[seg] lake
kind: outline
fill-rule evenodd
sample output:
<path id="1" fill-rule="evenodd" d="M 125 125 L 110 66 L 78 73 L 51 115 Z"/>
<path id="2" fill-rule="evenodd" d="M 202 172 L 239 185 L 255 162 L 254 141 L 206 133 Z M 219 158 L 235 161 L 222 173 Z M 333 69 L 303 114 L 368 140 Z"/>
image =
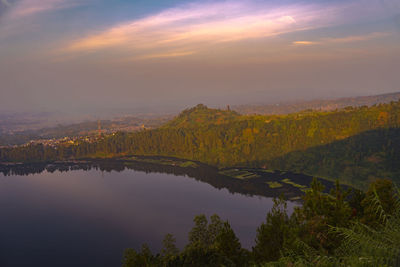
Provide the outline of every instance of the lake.
<path id="1" fill-rule="evenodd" d="M 254 244 L 256 229 L 264 220 L 273 203 L 266 188 L 260 188 L 262 184 L 253 184 L 249 182 L 220 175 L 215 169 L 202 166 L 195 168 L 157 165 L 144 162 L 124 163 L 119 162 L 109 163 L 105 161 L 101 163 L 80 163 L 52 165 L 23 165 L 2 170 L 0 174 L 0 206 L 1 210 L 0 231 L 0 266 L 120 266 L 124 248 L 131 247 L 137 249 L 144 243 L 148 244 L 154 253 L 160 250 L 163 237 L 169 232 L 177 238 L 177 244 L 181 249 L 187 242 L 187 235 L 193 225 L 192 219 L 199 214 L 217 214 L 224 220 L 228 220 L 244 247 L 249 248 Z M 290 212 L 297 203 L 289 202 L 288 206 Z"/>

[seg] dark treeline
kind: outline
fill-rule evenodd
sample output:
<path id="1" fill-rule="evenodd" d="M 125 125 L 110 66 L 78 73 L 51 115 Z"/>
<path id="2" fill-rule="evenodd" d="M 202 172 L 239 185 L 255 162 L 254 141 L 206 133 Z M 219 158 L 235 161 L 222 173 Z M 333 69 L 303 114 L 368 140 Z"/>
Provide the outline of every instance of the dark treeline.
<path id="1" fill-rule="evenodd" d="M 396 179 L 400 167 L 400 144 L 398 127 L 400 126 L 400 102 L 369 107 L 349 108 L 332 112 L 303 112 L 281 116 L 242 116 L 229 110 L 221 110 L 209 109 L 202 104 L 184 111 L 176 118 L 161 128 L 133 133 L 119 133 L 105 137 L 94 143 L 83 141 L 73 145 L 61 145 L 57 147 L 46 147 L 42 145 L 35 145 L 0 149 L 0 160 L 15 162 L 44 161 L 62 160 L 74 158 L 112 157 L 123 155 L 160 155 L 195 160 L 220 167 L 237 166 L 263 167 L 271 169 L 283 169 L 306 172 L 306 174 L 324 176 L 359 185 L 365 185 L 367 181 L 382 177 Z M 315 161 L 310 165 L 310 159 Z"/>
<path id="2" fill-rule="evenodd" d="M 399 193 L 395 188 L 390 180 L 381 179 L 370 184 L 369 189 L 366 193 L 359 191 L 345 191 L 338 185 L 328 194 L 323 192 L 323 186 L 315 179 L 304 197 L 304 202 L 289 217 L 286 208 L 286 203 L 282 198 L 276 199 L 273 209 L 267 214 L 265 222 L 258 227 L 254 246 L 249 250 L 242 248 L 240 243 L 229 223 L 220 219 L 217 215 L 212 215 L 209 222 L 205 214 L 194 217 L 194 226 L 188 236 L 188 243 L 181 251 L 176 247 L 173 235 L 167 234 L 163 241 L 163 249 L 157 254 L 153 254 L 145 243 L 140 250 L 128 249 L 124 252 L 123 267 L 145 266 L 277 266 L 400 266 L 400 206 Z"/>

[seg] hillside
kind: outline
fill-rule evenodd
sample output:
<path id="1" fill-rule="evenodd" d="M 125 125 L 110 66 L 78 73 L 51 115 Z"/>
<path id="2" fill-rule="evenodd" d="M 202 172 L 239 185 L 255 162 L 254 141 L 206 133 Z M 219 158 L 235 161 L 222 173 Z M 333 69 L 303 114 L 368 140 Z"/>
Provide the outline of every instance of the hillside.
<path id="1" fill-rule="evenodd" d="M 310 149 L 296 151 L 288 153 L 283 156 L 271 160 L 266 164 L 269 168 L 287 170 L 305 174 L 311 174 L 318 177 L 337 178 L 343 182 L 363 188 L 369 183 L 379 178 L 388 178 L 400 184 L 400 128 L 384 128 L 366 132 L 324 145 L 308 148 Z"/>
<path id="2" fill-rule="evenodd" d="M 332 111 L 345 108 L 350 106 L 352 107 L 371 106 L 381 104 L 389 103 L 393 101 L 398 101 L 400 98 L 400 92 L 396 92 L 394 93 L 382 94 L 378 95 L 364 96 L 353 97 L 333 99 L 319 99 L 307 101 L 299 101 L 279 103 L 275 104 L 257 105 L 242 105 L 234 106 L 233 109 L 241 114 L 287 114 L 294 113 L 306 110 L 323 111 Z"/>
<path id="3" fill-rule="evenodd" d="M 202 105 L 184 111 L 173 120 L 158 129 L 141 131 L 134 133 L 120 133 L 107 136 L 96 143 L 81 142 L 73 145 L 57 147 L 30 146 L 0 149 L 0 161 L 38 161 L 70 158 L 113 157 L 126 154 L 171 156 L 199 161 L 220 167 L 243 166 L 259 167 L 306 172 L 311 175 L 318 175 L 333 179 L 339 178 L 343 181 L 361 186 L 365 181 L 381 177 L 387 177 L 398 181 L 399 158 L 397 154 L 400 149 L 399 133 L 400 119 L 400 101 L 369 107 L 349 108 L 331 112 L 304 112 L 277 116 L 241 116 L 234 112 L 210 109 Z"/>

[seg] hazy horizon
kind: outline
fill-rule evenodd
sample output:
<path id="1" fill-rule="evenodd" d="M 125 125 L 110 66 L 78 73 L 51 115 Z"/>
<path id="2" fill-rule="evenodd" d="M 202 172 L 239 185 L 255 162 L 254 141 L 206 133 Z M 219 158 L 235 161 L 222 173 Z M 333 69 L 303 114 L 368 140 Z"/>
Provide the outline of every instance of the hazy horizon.
<path id="1" fill-rule="evenodd" d="M 245 104 L 267 104 L 292 101 L 372 95 L 400 91 L 400 75 L 400 2 L 395 0 L 307 1 L 292 0 L 276 1 L 249 0 L 243 1 L 217 1 L 149 0 L 143 1 L 67 0 L 0 0 L 0 111 L 85 113 L 133 111 L 137 113 L 161 112 L 174 112 L 201 103 L 214 107 Z"/>

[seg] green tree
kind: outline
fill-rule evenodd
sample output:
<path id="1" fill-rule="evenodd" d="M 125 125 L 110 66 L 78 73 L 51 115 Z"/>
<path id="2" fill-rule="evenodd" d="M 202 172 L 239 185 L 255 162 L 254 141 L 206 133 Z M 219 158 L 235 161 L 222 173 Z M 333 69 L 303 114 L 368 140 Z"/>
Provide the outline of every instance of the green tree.
<path id="1" fill-rule="evenodd" d="M 243 249 L 241 245 L 239 240 L 235 234 L 229 223 L 226 220 L 223 225 L 215 239 L 213 246 L 219 254 L 220 253 L 233 262 L 237 266 L 245 266 L 248 260 L 249 256 L 247 251 Z"/>
<path id="2" fill-rule="evenodd" d="M 258 262 L 264 262 L 275 261 L 279 259 L 281 255 L 281 253 L 285 246 L 285 241 L 287 243 L 290 230 L 289 218 L 287 214 L 287 203 L 282 197 L 278 199 L 274 199 L 274 205 L 271 211 L 267 215 L 266 222 L 261 224 L 261 225 L 257 230 L 257 234 L 255 242 L 255 246 L 253 248 L 253 253 L 254 259 Z"/>
<path id="3" fill-rule="evenodd" d="M 141 250 L 138 254 L 134 249 L 126 249 L 124 253 L 123 263 L 123 267 L 135 267 L 139 266 L 144 267 L 151 267 L 156 266 L 158 265 L 157 258 L 153 256 L 150 249 L 147 244 L 143 244 Z"/>
<path id="4" fill-rule="evenodd" d="M 323 193 L 324 186 L 316 179 L 313 180 L 311 184 L 311 189 L 307 191 L 304 197 L 304 202 L 301 207 L 296 209 L 293 217 L 296 222 L 296 224 L 301 226 L 299 229 L 299 236 L 300 240 L 315 250 L 321 251 L 325 254 L 331 254 L 340 244 L 340 238 L 336 235 L 330 232 L 330 227 L 344 227 L 348 226 L 352 217 L 352 211 L 346 199 L 350 191 L 344 192 L 337 181 L 336 186 L 329 194 Z"/>
<path id="5" fill-rule="evenodd" d="M 163 247 L 161 253 L 163 260 L 165 264 L 172 260 L 175 257 L 179 254 L 179 249 L 175 246 L 176 240 L 172 234 L 168 234 L 164 237 L 163 242 Z"/>
<path id="6" fill-rule="evenodd" d="M 209 242 L 208 225 L 208 221 L 205 215 L 203 214 L 195 217 L 193 221 L 194 221 L 195 225 L 191 230 L 189 233 L 189 242 L 188 246 L 197 247 L 204 247 L 204 248 L 208 247 L 210 243 Z"/>

